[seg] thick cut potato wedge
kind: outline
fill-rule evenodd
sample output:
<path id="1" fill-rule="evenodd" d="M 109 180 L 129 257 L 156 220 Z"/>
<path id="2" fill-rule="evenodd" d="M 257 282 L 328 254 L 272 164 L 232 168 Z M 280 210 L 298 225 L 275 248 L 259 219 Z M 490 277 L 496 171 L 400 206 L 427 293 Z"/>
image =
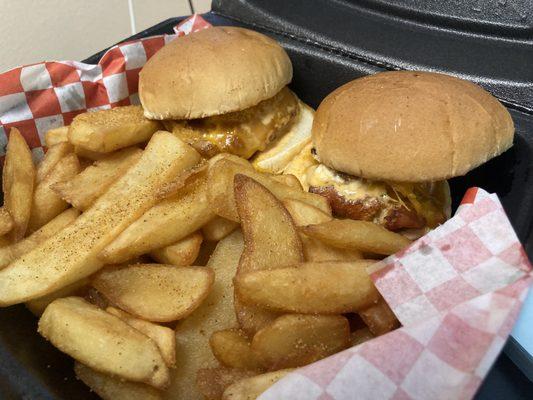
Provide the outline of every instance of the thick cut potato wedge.
<path id="1" fill-rule="evenodd" d="M 176 347 L 175 332 L 171 329 L 167 327 L 155 324 L 151 322 L 136 318 L 125 312 L 113 307 L 107 307 L 106 310 L 109 313 L 118 317 L 132 327 L 136 329 L 150 338 L 156 343 L 167 366 L 172 367 L 176 367 Z"/>
<path id="2" fill-rule="evenodd" d="M 374 336 L 367 327 L 366 327 L 355 330 L 351 333 L 350 338 L 350 345 L 353 347 L 365 342 L 374 338 Z"/>
<path id="3" fill-rule="evenodd" d="M 110 267 L 99 272 L 91 284 L 108 299 L 122 309 L 135 316 L 149 321 L 166 322 L 178 320 L 184 318 L 200 305 L 210 292 L 214 277 L 213 271 L 207 267 L 190 267 L 176 268 L 172 265 L 152 264 L 135 264 L 124 267 Z"/>
<path id="4" fill-rule="evenodd" d="M 292 371 L 292 369 L 285 369 L 259 375 L 249 378 L 243 379 L 229 386 L 224 392 L 222 398 L 224 400 L 254 400 L 271 386 Z"/>
<path id="5" fill-rule="evenodd" d="M 350 332 L 348 320 L 342 316 L 334 315 L 330 316 L 322 315 L 287 314 L 279 317 L 271 324 L 265 327 L 256 333 L 251 343 L 251 348 L 263 365 L 270 370 L 303 366 L 319 360 L 347 348 L 350 343 Z"/>
<path id="6" fill-rule="evenodd" d="M 307 235 L 318 239 L 333 246 L 341 248 L 357 250 L 365 252 L 383 255 L 388 255 L 393 254 L 407 247 L 412 241 L 399 234 L 390 231 L 381 226 L 371 222 L 345 219 L 345 220 L 334 219 L 330 221 L 319 224 L 300 227 L 301 231 Z"/>
<path id="7" fill-rule="evenodd" d="M 217 331 L 212 334 L 209 342 L 214 355 L 221 364 L 230 367 L 251 370 L 259 370 L 263 368 L 256 354 L 252 352 L 249 340 L 244 332 L 238 329 L 227 329 L 225 330 Z"/>
<path id="8" fill-rule="evenodd" d="M 227 387 L 240 380 L 254 376 L 258 373 L 254 371 L 248 371 L 240 369 L 223 367 L 216 367 L 212 368 L 203 368 L 197 371 L 196 385 L 199 392 L 203 395 L 206 400 L 221 400 L 224 391 Z"/>
<path id="9" fill-rule="evenodd" d="M 209 241 L 219 241 L 221 240 L 232 232 L 239 227 L 239 223 L 217 216 L 210 221 L 205 224 L 202 228 L 202 232 L 205 239 Z"/>
<path id="10" fill-rule="evenodd" d="M 82 159 L 88 161 L 97 161 L 107 157 L 110 153 L 104 153 L 88 150 L 79 146 L 74 146 L 74 151 L 77 156 Z"/>
<path id="11" fill-rule="evenodd" d="M 283 201 L 290 198 L 299 200 L 312 205 L 328 213 L 332 213 L 328 201 L 324 197 L 305 192 L 297 188 L 291 187 L 277 181 L 266 174 L 261 173 L 255 170 L 247 161 L 228 154 L 223 154 L 209 160 L 208 173 L 208 198 L 211 206 L 216 214 L 228 219 L 235 221 L 239 221 L 235 203 L 234 193 L 231 190 L 235 175 L 240 174 L 248 176 L 263 185 L 279 199 Z"/>
<path id="12" fill-rule="evenodd" d="M 271 178 L 279 182 L 296 189 L 303 190 L 302 186 L 299 181 L 297 177 L 291 174 L 285 174 L 281 175 L 270 175 Z"/>
<path id="13" fill-rule="evenodd" d="M 31 152 L 25 140 L 17 128 L 12 128 L 10 132 L 3 169 L 2 179 L 4 199 L 4 206 L 13 220 L 13 227 L 9 235 L 13 241 L 17 241 L 24 237 L 30 217 L 33 196 L 35 175 L 35 169 L 33 164 Z"/>
<path id="14" fill-rule="evenodd" d="M 378 302 L 370 307 L 360 311 L 359 314 L 362 319 L 374 336 L 379 336 L 399 327 L 400 323 L 382 296 Z"/>
<path id="15" fill-rule="evenodd" d="M 34 232 L 54 218 L 69 207 L 68 203 L 56 194 L 52 188 L 53 185 L 64 180 L 70 179 L 80 172 L 81 168 L 76 154 L 68 154 L 60 160 L 42 181 L 37 184 L 33 196 L 32 206 L 28 228 L 29 232 Z"/>
<path id="16" fill-rule="evenodd" d="M 174 244 L 163 248 L 154 250 L 150 252 L 150 256 L 160 263 L 178 266 L 190 266 L 196 259 L 198 257 L 203 239 L 202 234 L 195 232 Z"/>
<path id="17" fill-rule="evenodd" d="M 71 143 L 81 148 L 95 152 L 106 153 L 147 141 L 161 126 L 158 121 L 149 120 L 144 117 L 142 106 L 125 106 L 113 108 L 114 109 L 83 113 L 75 117 L 70 126 L 68 132 L 68 138 Z"/>
<path id="18" fill-rule="evenodd" d="M 140 383 L 126 381 L 116 377 L 99 372 L 80 363 L 76 362 L 74 366 L 74 370 L 77 377 L 83 382 L 94 392 L 104 400 L 163 400 L 162 393 L 150 386 Z"/>
<path id="19" fill-rule="evenodd" d="M 280 139 L 275 141 L 266 149 L 258 153 L 253 160 L 253 165 L 258 171 L 281 174 L 287 165 L 307 144 L 311 142 L 311 132 L 314 116 L 314 110 L 300 101 L 299 106 L 299 112 L 289 129 Z"/>
<path id="20" fill-rule="evenodd" d="M 340 249 L 324 243 L 317 239 L 309 237 L 305 234 L 301 234 L 302 241 L 305 260 L 309 262 L 341 261 L 352 261 L 364 258 L 363 257 L 362 253 L 357 250 Z"/>
<path id="21" fill-rule="evenodd" d="M 0 207 L 0 236 L 3 236 L 10 232 L 13 228 L 14 227 L 14 223 L 13 219 L 5 207 Z"/>
<path id="22" fill-rule="evenodd" d="M 76 208 L 83 211 L 88 209 L 116 180 L 126 173 L 127 170 L 140 159 L 143 151 L 138 148 L 128 148 L 111 154 L 105 158 L 95 162 L 94 165 L 88 167 L 80 173 L 70 179 L 61 182 L 55 183 L 52 187 L 56 194 Z"/>
<path id="23" fill-rule="evenodd" d="M 237 297 L 244 303 L 279 311 L 310 314 L 334 314 L 352 312 L 356 312 L 366 308 L 378 301 L 379 294 L 365 269 L 374 262 L 365 259 L 351 262 L 337 262 L 305 263 L 292 268 L 256 271 L 238 275 L 235 280 L 235 289 Z"/>
<path id="24" fill-rule="evenodd" d="M 111 243 L 105 249 L 100 256 L 103 261 L 110 264 L 123 262 L 156 249 L 171 245 L 184 238 L 196 231 L 215 216 L 208 205 L 207 200 L 207 184 L 205 174 L 201 171 L 197 176 L 193 176 L 186 186 L 175 195 L 160 202 L 146 212 L 126 229 Z"/>
<path id="25" fill-rule="evenodd" d="M 68 142 L 68 134 L 69 126 L 64 126 L 62 127 L 54 128 L 47 131 L 45 135 L 45 143 L 48 148 L 50 148 L 55 145 L 60 144 L 58 143 Z"/>
<path id="26" fill-rule="evenodd" d="M 68 154 L 73 152 L 73 147 L 70 143 L 66 142 L 61 142 L 57 144 L 50 147 L 46 153 L 42 161 L 38 164 L 36 173 L 36 177 L 35 182 L 38 183 L 40 182 L 52 171 L 56 164 Z"/>
<path id="27" fill-rule="evenodd" d="M 288 199 L 284 201 L 283 200 L 283 204 L 291 216 L 296 226 L 304 226 L 314 224 L 318 224 L 330 221 L 334 218 L 331 215 L 313 206 L 308 204 L 301 201 L 290 199 Z"/>
<path id="28" fill-rule="evenodd" d="M 245 175 L 237 174 L 235 178 L 235 199 L 245 241 L 245 248 L 239 264 L 237 276 L 253 271 L 291 266 L 303 261 L 303 254 L 301 242 L 298 234 L 290 216 L 279 200 L 263 186 Z M 247 334 L 252 335 L 277 317 L 276 313 L 253 306 L 242 304 L 239 299 L 235 297 L 235 309 L 240 326 L 245 330 Z"/>
<path id="29" fill-rule="evenodd" d="M 56 300 L 47 307 L 39 321 L 38 331 L 56 347 L 89 367 L 104 373 L 108 373 L 127 380 L 146 383 L 158 388 L 165 388 L 169 383 L 169 371 L 154 341 L 130 326 L 119 318 L 104 311 L 78 297 L 68 297 Z"/>
<path id="30" fill-rule="evenodd" d="M 63 230 L 36 247 L 22 258 L 16 260 L 0 272 L 0 306 L 5 306 L 41 297 L 92 274 L 102 267 L 102 262 L 97 258 L 98 254 L 126 228 L 158 201 L 160 189 L 182 172 L 196 164 L 200 159 L 199 154 L 186 144 L 168 132 L 157 132 L 152 138 L 139 161 L 101 196 L 94 205 Z"/>
<path id="31" fill-rule="evenodd" d="M 177 351 L 177 368 L 171 371 L 172 377 L 172 382 L 168 392 L 168 399 L 203 400 L 204 398 L 195 384 L 198 370 L 202 368 L 213 368 L 219 366 L 209 346 L 209 339 L 214 332 L 224 327 L 231 327 L 237 325 L 233 304 L 233 280 L 243 248 L 242 232 L 238 230 L 219 242 L 207 265 L 215 272 L 215 280 L 211 292 L 201 305 L 188 317 L 177 324 L 176 329 Z"/>
<path id="32" fill-rule="evenodd" d="M 58 290 L 42 297 L 35 299 L 29 301 L 25 303 L 26 306 L 35 316 L 40 317 L 45 310 L 48 305 L 54 301 L 60 298 L 75 296 L 80 296 L 84 295 L 88 288 L 91 281 L 87 278 L 84 278 Z"/>
<path id="33" fill-rule="evenodd" d="M 57 233 L 75 220 L 80 214 L 78 210 L 72 209 L 68 209 L 57 216 L 41 228 L 22 240 L 4 247 L 0 248 L 0 270 L 19 257 L 27 253 L 46 240 Z"/>

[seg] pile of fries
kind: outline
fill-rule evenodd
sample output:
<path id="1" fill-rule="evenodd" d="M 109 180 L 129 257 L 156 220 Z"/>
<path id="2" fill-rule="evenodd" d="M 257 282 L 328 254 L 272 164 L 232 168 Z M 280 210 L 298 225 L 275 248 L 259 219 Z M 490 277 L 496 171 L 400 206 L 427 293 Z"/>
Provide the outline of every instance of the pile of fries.
<path id="1" fill-rule="evenodd" d="M 195 150 L 156 122 L 144 118 L 138 105 L 77 115 L 71 126 L 52 130 L 46 136 L 47 154 L 35 167 L 28 146 L 16 128 L 10 132 L 3 174 L 4 205 L 0 210 L 0 307 L 23 303 L 40 318 L 38 331 L 55 346 L 75 359 L 75 374 L 103 399 L 253 399 L 290 370 L 313 362 L 398 327 L 398 322 L 366 273 L 366 266 L 409 245 L 409 239 L 369 222 L 333 219 L 327 199 L 305 191 L 293 175 L 272 175 L 256 171 L 247 160 L 224 153 L 205 161 Z"/>

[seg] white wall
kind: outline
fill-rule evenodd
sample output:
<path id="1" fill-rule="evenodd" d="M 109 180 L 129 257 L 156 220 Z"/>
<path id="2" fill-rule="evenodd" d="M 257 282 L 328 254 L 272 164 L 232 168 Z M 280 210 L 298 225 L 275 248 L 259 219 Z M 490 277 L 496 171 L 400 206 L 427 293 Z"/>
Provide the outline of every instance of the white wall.
<path id="1" fill-rule="evenodd" d="M 51 0 L 44 1 L 30 0 L 0 0 L 0 72 L 20 65 L 49 60 L 81 60 L 131 35 L 168 18 L 192 14 L 188 0 Z M 191 0 L 195 11 L 201 13 L 210 10 L 210 0 Z"/>

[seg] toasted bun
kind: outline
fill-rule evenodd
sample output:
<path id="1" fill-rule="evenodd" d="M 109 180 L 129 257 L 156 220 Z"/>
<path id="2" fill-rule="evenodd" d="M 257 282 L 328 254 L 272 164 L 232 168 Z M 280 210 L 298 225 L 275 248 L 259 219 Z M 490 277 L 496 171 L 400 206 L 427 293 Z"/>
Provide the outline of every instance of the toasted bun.
<path id="1" fill-rule="evenodd" d="M 443 74 L 422 72 L 396 71 L 376 74 L 349 82 L 328 95 L 316 112 L 313 127 L 313 142 L 320 160 L 325 164 L 339 171 L 369 179 L 412 182 L 441 180 L 461 175 L 508 149 L 512 145 L 514 128 L 510 114 L 496 98 L 475 84 Z"/>
<path id="2" fill-rule="evenodd" d="M 149 60 L 140 72 L 139 93 L 146 117 L 153 119 L 191 119 L 223 114 L 248 108 L 275 95 L 292 80 L 292 65 L 288 56 L 282 47 L 274 40 L 257 32 L 237 27 L 213 27 L 177 39 L 166 45 Z"/>

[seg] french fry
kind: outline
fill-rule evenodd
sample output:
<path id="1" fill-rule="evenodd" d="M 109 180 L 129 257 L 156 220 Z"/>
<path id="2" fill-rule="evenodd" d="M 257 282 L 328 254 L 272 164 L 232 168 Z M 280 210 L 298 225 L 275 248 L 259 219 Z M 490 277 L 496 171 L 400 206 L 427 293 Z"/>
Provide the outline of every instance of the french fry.
<path id="1" fill-rule="evenodd" d="M 240 369 L 223 367 L 215 367 L 211 368 L 202 368 L 198 370 L 196 381 L 196 385 L 200 393 L 208 400 L 219 400 L 221 399 L 225 389 L 232 384 L 245 378 L 253 377 L 257 374 L 255 371 L 248 371 Z"/>
<path id="2" fill-rule="evenodd" d="M 280 268 L 297 264 L 303 261 L 303 254 L 301 242 L 298 234 L 290 216 L 279 200 L 263 186 L 245 175 L 235 174 L 234 194 L 239 217 L 241 224 L 245 241 L 245 248 L 239 263 L 237 277 L 251 271 L 260 271 L 264 269 Z M 234 304 L 238 320 L 241 327 L 247 334 L 251 335 L 275 319 L 277 314 L 249 304 L 242 304 L 239 298 L 235 298 Z"/>
<path id="3" fill-rule="evenodd" d="M 237 230 L 219 242 L 208 263 L 208 267 L 212 268 L 215 274 L 215 280 L 210 294 L 199 307 L 187 318 L 179 322 L 176 328 L 177 352 L 177 358 L 176 363 L 179 367 L 171 371 L 172 381 L 169 391 L 173 399 L 200 400 L 204 399 L 195 384 L 198 370 L 202 368 L 212 368 L 218 365 L 209 345 L 209 339 L 212 333 L 223 327 L 231 327 L 237 325 L 233 304 L 233 288 L 232 283 L 243 248 L 243 240 L 241 232 Z"/>
<path id="4" fill-rule="evenodd" d="M 344 316 L 334 315 L 316 315 L 288 314 L 279 317 L 270 325 L 263 328 L 255 334 L 250 347 L 262 364 L 270 370 L 303 366 L 319 360 L 347 348 L 350 343 L 350 332 L 348 320 Z"/>
<path id="5" fill-rule="evenodd" d="M 106 263 L 111 264 L 123 262 L 142 254 L 173 244 L 196 231 L 215 216 L 209 207 L 206 200 L 207 184 L 204 173 L 200 172 L 197 176 L 191 177 L 191 181 L 175 195 L 158 203 L 148 210 L 136 221 L 126 229 L 111 243 L 104 250 L 99 257 Z"/>
<path id="6" fill-rule="evenodd" d="M 229 386 L 223 393 L 222 400 L 254 400 L 271 386 L 292 371 L 292 369 L 285 369 L 259 375 L 249 378 L 243 379 Z"/>
<path id="7" fill-rule="evenodd" d="M 351 262 L 338 262 L 304 263 L 293 268 L 255 271 L 237 275 L 235 279 L 235 289 L 237 297 L 244 303 L 279 311 L 310 314 L 335 314 L 351 312 L 357 312 L 370 306 L 379 300 L 379 294 L 368 275 L 365 269 L 374 262 L 365 259 Z M 287 287 L 290 281 L 290 291 Z"/>
<path id="8" fill-rule="evenodd" d="M 60 160 L 42 181 L 38 183 L 34 190 L 32 206 L 28 228 L 29 232 L 34 232 L 40 228 L 69 207 L 68 203 L 66 202 L 53 191 L 52 186 L 60 181 L 70 179 L 80 172 L 80 165 L 76 154 L 68 154 Z"/>
<path id="9" fill-rule="evenodd" d="M 84 113 L 75 117 L 70 126 L 68 132 L 68 138 L 71 143 L 78 147 L 95 152 L 106 153 L 147 141 L 161 126 L 159 122 L 146 119 L 141 106 L 125 106 L 116 108 L 109 110 L 104 110 Z"/>
<path id="10" fill-rule="evenodd" d="M 101 196 L 94 205 L 67 227 L 0 271 L 0 307 L 22 302 L 43 296 L 92 274 L 103 266 L 97 255 L 125 229 L 158 201 L 159 190 L 181 173 L 199 162 L 199 154 L 186 144 L 168 132 L 157 132 L 152 138 L 139 161 Z"/>
<path id="11" fill-rule="evenodd" d="M 65 297 L 76 296 L 82 295 L 86 291 L 88 287 L 90 282 L 88 278 L 84 278 L 80 280 L 42 297 L 35 299 L 29 301 L 25 303 L 26 306 L 35 316 L 40 317 L 48 305 L 57 299 Z"/>
<path id="12" fill-rule="evenodd" d="M 34 187 L 35 173 L 31 152 L 25 140 L 17 128 L 12 128 L 10 132 L 3 169 L 2 180 L 3 182 L 4 206 L 13 220 L 13 227 L 9 235 L 13 241 L 17 241 L 24 237 L 30 217 Z"/>
<path id="13" fill-rule="evenodd" d="M 359 311 L 359 314 L 373 335 L 379 336 L 399 327 L 400 323 L 384 299 L 381 297 L 377 303 L 363 310 Z"/>
<path id="14" fill-rule="evenodd" d="M 325 212 L 313 206 L 298 200 L 290 199 L 286 199 L 283 204 L 291 216 L 296 226 L 302 226 L 314 224 L 318 224 L 326 222 L 331 221 L 333 218 L 330 213 Z"/>
<path id="15" fill-rule="evenodd" d="M 40 244 L 64 228 L 75 220 L 80 214 L 78 210 L 72 209 L 67 209 L 46 224 L 41 228 L 22 240 L 4 247 L 0 248 L 0 270 L 19 257 L 27 253 Z"/>
<path id="16" fill-rule="evenodd" d="M 259 359 L 250 347 L 250 342 L 243 331 L 236 329 L 228 329 L 217 331 L 212 334 L 210 338 L 209 343 L 214 355 L 220 363 L 228 367 L 251 370 L 261 370 L 262 366 Z"/>
<path id="17" fill-rule="evenodd" d="M 374 336 L 367 327 L 363 327 L 365 328 L 361 328 L 354 331 L 350 334 L 350 345 L 353 347 L 365 342 L 374 338 Z"/>
<path id="18" fill-rule="evenodd" d="M 139 318 L 157 322 L 167 322 L 174 321 L 184 318 L 198 307 L 210 292 L 214 278 L 214 272 L 208 267 L 188 267 L 176 268 L 170 265 L 154 264 L 133 264 L 123 267 L 112 267 L 104 269 L 98 273 L 92 281 L 92 285 L 108 299 L 122 309 Z"/>
<path id="19" fill-rule="evenodd" d="M 110 154 L 106 153 L 97 152 L 86 149 L 79 146 L 74 146 L 74 151 L 77 156 L 85 160 L 92 161 L 97 161 L 107 157 Z"/>
<path id="20" fill-rule="evenodd" d="M 202 234 L 195 232 L 174 244 L 163 248 L 154 250 L 150 252 L 150 256 L 158 262 L 164 264 L 179 266 L 191 266 L 198 256 L 203 239 Z"/>
<path id="21" fill-rule="evenodd" d="M 209 202 L 215 213 L 220 216 L 234 221 L 238 221 L 238 215 L 235 204 L 234 194 L 231 189 L 235 174 L 243 174 L 255 180 L 264 186 L 282 201 L 289 198 L 296 199 L 310 204 L 326 212 L 332 213 L 328 201 L 324 197 L 293 188 L 277 181 L 273 179 L 268 175 L 255 171 L 251 165 L 244 160 L 238 157 L 227 154 L 223 154 L 209 160 L 208 173 L 208 196 Z"/>
<path id="22" fill-rule="evenodd" d="M 303 190 L 302 186 L 299 181 L 297 177 L 291 174 L 284 174 L 282 175 L 269 175 L 271 179 L 272 179 L 286 185 L 296 189 Z"/>
<path id="23" fill-rule="evenodd" d="M 78 297 L 68 297 L 55 300 L 45 310 L 39 321 L 38 331 L 57 348 L 71 356 L 78 361 L 93 369 L 132 381 L 143 382 L 158 388 L 165 388 L 169 383 L 169 371 L 155 342 L 117 317 L 106 312 Z"/>
<path id="24" fill-rule="evenodd" d="M 205 224 L 202 228 L 202 232 L 205 239 L 209 241 L 219 241 L 221 240 L 232 232 L 239 227 L 239 223 L 217 216 L 210 221 Z"/>
<path id="25" fill-rule="evenodd" d="M 76 376 L 94 392 L 104 400 L 163 400 L 162 393 L 152 387 L 142 383 L 126 381 L 116 377 L 99 372 L 75 361 L 74 369 Z"/>
<path id="26" fill-rule="evenodd" d="M 167 327 L 155 324 L 151 322 L 136 318 L 125 312 L 113 307 L 107 307 L 106 310 L 109 313 L 118 317 L 132 327 L 136 329 L 150 338 L 156 343 L 167 366 L 172 368 L 176 366 L 176 347 L 175 332 L 171 329 Z"/>
<path id="27" fill-rule="evenodd" d="M 13 228 L 14 227 L 14 223 L 13 219 L 5 207 L 0 207 L 0 236 L 3 236 L 10 232 Z"/>
<path id="28" fill-rule="evenodd" d="M 50 147 L 49 147 L 42 161 L 37 166 L 35 182 L 37 184 L 43 180 L 53 169 L 59 161 L 65 157 L 68 154 L 73 152 L 73 147 L 70 143 L 66 142 L 61 142 Z"/>
<path id="29" fill-rule="evenodd" d="M 45 134 L 45 145 L 49 148 L 60 143 L 68 142 L 68 132 L 69 126 L 64 126 L 62 127 L 55 128 L 48 130 Z"/>
<path id="30" fill-rule="evenodd" d="M 408 246 L 412 241 L 399 234 L 390 231 L 381 226 L 371 222 L 345 219 L 345 220 L 334 219 L 330 221 L 319 224 L 300 227 L 301 231 L 307 235 L 318 239 L 333 246 L 341 248 L 357 250 L 384 255 L 389 255 L 401 250 Z"/>
<path id="31" fill-rule="evenodd" d="M 100 196 L 121 176 L 125 174 L 128 169 L 140 159 L 142 152 L 139 148 L 128 148 L 111 154 L 107 157 L 95 162 L 94 165 L 88 167 L 80 173 L 66 180 L 52 184 L 53 191 L 64 200 L 76 208 L 83 211 L 88 209 L 96 200 Z"/>

